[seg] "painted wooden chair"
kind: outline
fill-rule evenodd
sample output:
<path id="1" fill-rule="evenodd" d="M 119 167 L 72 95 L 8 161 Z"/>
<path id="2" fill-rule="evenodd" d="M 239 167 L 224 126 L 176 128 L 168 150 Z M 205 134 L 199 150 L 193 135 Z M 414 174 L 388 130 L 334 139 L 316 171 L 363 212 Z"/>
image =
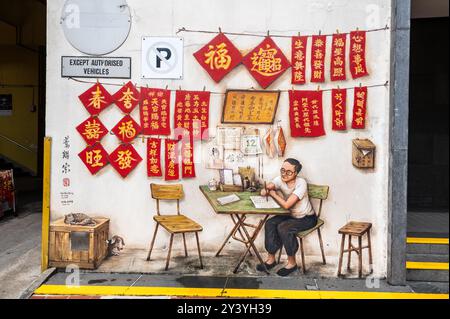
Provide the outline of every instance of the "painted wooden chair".
<path id="1" fill-rule="evenodd" d="M 181 184 L 173 185 L 160 185 L 151 183 L 151 192 L 152 198 L 156 200 L 157 214 L 153 218 L 156 223 L 156 225 L 153 237 L 147 259 L 148 262 L 150 259 L 159 226 L 162 226 L 166 231 L 170 233 L 170 241 L 165 270 L 168 270 L 172 248 L 173 240 L 175 234 L 182 234 L 184 246 L 185 256 L 188 256 L 185 233 L 195 233 L 200 263 L 200 267 L 203 269 L 202 259 L 198 233 L 203 230 L 202 226 L 180 213 L 180 201 L 184 196 L 183 187 Z M 160 212 L 160 200 L 177 201 L 177 215 L 162 215 Z"/>
<path id="2" fill-rule="evenodd" d="M 318 219 L 317 225 L 310 229 L 297 233 L 298 241 L 299 239 L 301 257 L 302 267 L 302 271 L 305 275 L 306 272 L 303 239 L 314 232 L 317 231 L 322 257 L 322 261 L 325 266 L 326 262 L 326 259 L 324 251 L 323 242 L 321 232 L 321 227 L 326 223 L 321 219 L 320 219 L 322 211 L 323 201 L 328 198 L 329 190 L 329 186 L 322 186 L 318 185 L 308 184 L 308 192 L 310 200 L 314 199 L 319 201 L 319 208 L 316 212 Z M 279 254 L 278 259 L 278 264 L 280 261 L 283 248 L 282 247 Z"/>

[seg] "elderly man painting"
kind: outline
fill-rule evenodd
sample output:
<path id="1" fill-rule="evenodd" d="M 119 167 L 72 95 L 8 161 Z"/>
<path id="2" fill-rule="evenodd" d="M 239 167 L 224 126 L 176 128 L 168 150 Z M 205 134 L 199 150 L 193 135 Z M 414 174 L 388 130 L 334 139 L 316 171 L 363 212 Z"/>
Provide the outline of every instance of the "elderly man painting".
<path id="1" fill-rule="evenodd" d="M 257 266 L 257 271 L 269 270 L 276 266 L 276 260 L 275 256 L 276 252 L 284 246 L 288 256 L 288 263 L 276 273 L 281 276 L 286 276 L 298 269 L 296 261 L 296 253 L 299 247 L 296 235 L 297 233 L 314 227 L 317 223 L 317 217 L 313 208 L 309 200 L 308 193 L 307 183 L 303 178 L 297 177 L 303 167 L 298 160 L 289 158 L 284 162 L 280 171 L 280 175 L 267 185 L 267 190 L 262 190 L 261 195 L 265 196 L 269 195 L 285 209 L 290 210 L 290 215 L 277 216 L 268 220 L 265 226 L 265 247 L 268 253 L 266 262 Z"/>

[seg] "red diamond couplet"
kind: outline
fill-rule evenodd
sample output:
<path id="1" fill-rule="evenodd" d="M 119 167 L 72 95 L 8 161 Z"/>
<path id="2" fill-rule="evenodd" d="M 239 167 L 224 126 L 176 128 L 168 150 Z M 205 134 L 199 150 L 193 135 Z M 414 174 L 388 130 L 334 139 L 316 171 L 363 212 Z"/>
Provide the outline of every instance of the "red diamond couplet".
<path id="1" fill-rule="evenodd" d="M 104 136 L 108 134 L 108 130 L 102 123 L 99 118 L 95 117 L 91 117 L 85 121 L 78 126 L 76 128 L 88 145 L 92 145 L 96 143 L 101 141 Z"/>
<path id="2" fill-rule="evenodd" d="M 131 81 L 122 87 L 119 91 L 115 93 L 112 97 L 115 103 L 120 109 L 123 112 L 127 114 L 131 113 L 134 109 L 139 103 L 140 97 L 140 93 L 132 83 Z"/>
<path id="3" fill-rule="evenodd" d="M 214 81 L 218 83 L 230 72 L 238 65 L 242 62 L 242 56 L 240 52 L 226 36 L 222 33 L 220 33 L 206 45 L 194 54 L 194 56 L 198 62 L 208 73 Z"/>
<path id="4" fill-rule="evenodd" d="M 94 116 L 99 114 L 112 103 L 113 99 L 111 95 L 108 92 L 100 83 L 96 83 L 96 84 L 79 96 L 80 102 L 81 101 L 90 114 Z"/>
<path id="5" fill-rule="evenodd" d="M 95 144 L 87 147 L 81 152 L 78 155 L 83 162 L 91 173 L 93 175 L 97 174 L 101 169 L 108 165 L 109 161 L 108 153 L 106 151 L 100 143 Z"/>
<path id="6" fill-rule="evenodd" d="M 269 86 L 287 70 L 291 65 L 289 61 L 280 49 L 270 37 L 266 37 L 257 47 L 244 57 L 243 63 L 247 68 L 255 79 L 261 86 L 262 88 L 266 88 Z"/>
<path id="7" fill-rule="evenodd" d="M 128 144 L 121 144 L 115 151 L 109 155 L 110 161 L 111 164 L 122 177 L 125 178 L 133 171 L 142 160 L 141 156 L 137 152 L 132 145 Z"/>
<path id="8" fill-rule="evenodd" d="M 130 115 L 126 115 L 112 130 L 112 131 L 122 142 L 127 143 L 131 142 L 132 141 L 139 135 L 141 131 L 141 127 L 140 126 Z"/>

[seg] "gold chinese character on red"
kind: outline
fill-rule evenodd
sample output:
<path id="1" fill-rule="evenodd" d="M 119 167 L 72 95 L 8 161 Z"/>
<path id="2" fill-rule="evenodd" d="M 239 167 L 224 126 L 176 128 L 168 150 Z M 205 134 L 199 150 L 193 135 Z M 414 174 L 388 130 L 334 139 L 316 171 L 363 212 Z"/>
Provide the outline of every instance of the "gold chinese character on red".
<path id="1" fill-rule="evenodd" d="M 263 89 L 269 86 L 285 72 L 291 65 L 289 61 L 283 53 L 282 51 L 270 37 L 266 37 L 259 45 L 244 57 L 243 62 L 251 74 Z"/>
<path id="2" fill-rule="evenodd" d="M 124 178 L 128 176 L 137 166 L 142 160 L 141 156 L 137 152 L 132 145 L 128 144 L 121 144 L 114 152 L 109 155 L 110 161 L 111 164 L 120 175 Z"/>
<path id="3" fill-rule="evenodd" d="M 92 145 L 96 143 L 101 141 L 101 140 L 108 132 L 107 128 L 103 124 L 98 117 L 91 117 L 76 127 L 77 130 L 86 142 L 88 145 Z"/>
<path id="4" fill-rule="evenodd" d="M 96 84 L 79 96 L 80 101 L 81 101 L 89 113 L 94 116 L 99 114 L 112 103 L 113 99 L 106 89 L 100 83 L 96 83 Z"/>
<path id="5" fill-rule="evenodd" d="M 130 115 L 126 115 L 112 130 L 112 131 L 122 142 L 127 143 L 131 142 L 132 141 L 139 135 L 141 131 L 141 127 L 139 125 Z"/>
<path id="6" fill-rule="evenodd" d="M 132 83 L 131 81 L 126 84 L 117 92 L 112 97 L 115 103 L 123 113 L 127 114 L 131 113 L 134 109 L 139 103 L 140 97 L 140 93 Z"/>
<path id="7" fill-rule="evenodd" d="M 109 157 L 106 151 L 100 143 L 96 143 L 95 145 L 89 146 L 81 152 L 78 155 L 82 161 L 91 173 L 93 175 L 97 174 L 100 170 L 108 165 L 109 161 Z"/>
<path id="8" fill-rule="evenodd" d="M 194 56 L 198 62 L 208 73 L 214 81 L 218 83 L 230 72 L 238 65 L 242 62 L 242 56 L 240 52 L 233 44 L 222 32 L 214 38 L 208 44 L 195 53 Z"/>

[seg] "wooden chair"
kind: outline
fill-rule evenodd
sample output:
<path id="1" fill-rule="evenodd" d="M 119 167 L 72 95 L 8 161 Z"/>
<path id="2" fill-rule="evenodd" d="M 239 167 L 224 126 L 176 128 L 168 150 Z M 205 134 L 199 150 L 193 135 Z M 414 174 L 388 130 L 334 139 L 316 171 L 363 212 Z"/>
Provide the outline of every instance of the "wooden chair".
<path id="1" fill-rule="evenodd" d="M 168 270 L 170 259 L 174 235 L 177 234 L 182 234 L 183 238 L 185 254 L 186 258 L 188 256 L 185 233 L 195 233 L 196 238 L 201 269 L 203 269 L 202 259 L 198 233 L 203 230 L 202 226 L 185 216 L 180 214 L 180 199 L 184 198 L 183 186 L 179 184 L 177 185 L 160 185 L 151 183 L 151 192 L 152 198 L 156 200 L 157 214 L 153 218 L 156 223 L 156 225 L 153 237 L 147 259 L 148 262 L 150 259 L 159 226 L 161 226 L 170 233 L 170 238 L 169 249 L 167 257 L 165 270 Z M 177 215 L 161 215 L 160 210 L 160 200 L 177 201 Z"/>
<path id="2" fill-rule="evenodd" d="M 322 186 L 318 185 L 308 184 L 308 192 L 310 200 L 315 199 L 319 200 L 319 208 L 317 213 L 318 221 L 316 225 L 312 228 L 298 233 L 297 236 L 299 240 L 301 256 L 302 267 L 302 271 L 305 275 L 306 272 L 303 239 L 315 231 L 317 231 L 322 257 L 322 261 L 325 266 L 326 262 L 326 259 L 324 251 L 323 242 L 321 232 L 321 228 L 325 222 L 321 219 L 320 219 L 322 211 L 323 201 L 328 198 L 329 190 L 329 186 Z M 282 246 L 278 258 L 278 263 L 280 263 L 281 256 L 283 248 Z"/>

